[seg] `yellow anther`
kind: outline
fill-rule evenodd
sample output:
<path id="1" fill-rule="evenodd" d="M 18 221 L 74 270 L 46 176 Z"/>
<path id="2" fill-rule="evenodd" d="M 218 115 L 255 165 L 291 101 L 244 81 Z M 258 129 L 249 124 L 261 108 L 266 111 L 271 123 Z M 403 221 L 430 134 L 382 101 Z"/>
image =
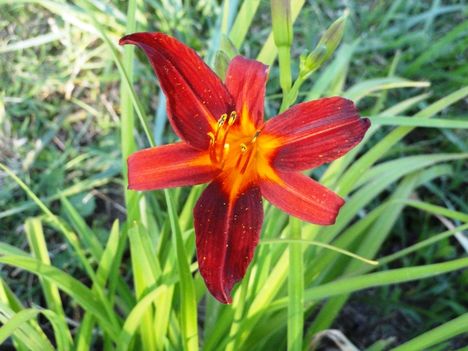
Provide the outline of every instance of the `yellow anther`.
<path id="1" fill-rule="evenodd" d="M 222 114 L 218 121 L 218 128 L 223 126 L 225 122 L 227 119 L 227 114 L 223 114 L 223 116 Z"/>
<path id="2" fill-rule="evenodd" d="M 237 118 L 237 114 L 236 111 L 232 111 L 230 115 L 229 122 L 228 120 L 228 125 L 230 126 L 234 123 Z"/>
<path id="3" fill-rule="evenodd" d="M 240 145 L 241 152 L 244 153 L 248 150 L 248 148 L 246 144 L 242 143 Z"/>
<path id="4" fill-rule="evenodd" d="M 207 134 L 210 138 L 210 145 L 213 145 L 215 142 L 215 136 L 212 132 L 208 132 Z"/>
<path id="5" fill-rule="evenodd" d="M 257 130 L 252 139 L 250 142 L 251 144 L 252 142 L 252 144 L 256 142 L 256 140 L 259 135 L 261 131 L 259 130 Z"/>

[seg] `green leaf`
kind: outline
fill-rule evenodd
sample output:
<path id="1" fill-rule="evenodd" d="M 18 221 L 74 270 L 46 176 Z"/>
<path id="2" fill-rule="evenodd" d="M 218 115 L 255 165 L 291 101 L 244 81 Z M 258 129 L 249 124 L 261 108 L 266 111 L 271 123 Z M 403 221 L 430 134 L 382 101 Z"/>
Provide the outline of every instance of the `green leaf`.
<path id="1" fill-rule="evenodd" d="M 39 277 L 47 280 L 53 283 L 70 296 L 80 305 L 86 310 L 93 314 L 99 322 L 103 329 L 112 336 L 116 336 L 118 328 L 112 321 L 116 319 L 114 315 L 111 319 L 103 307 L 102 301 L 95 296 L 91 291 L 80 282 L 64 272 L 52 266 L 46 265 L 35 259 L 22 256 L 8 255 L 0 256 L 0 263 L 6 264 L 23 269 L 37 275 Z"/>
<path id="2" fill-rule="evenodd" d="M 429 82 L 421 81 L 413 81 L 406 79 L 398 77 L 387 77 L 385 78 L 377 78 L 364 81 L 358 83 L 353 86 L 344 93 L 344 97 L 352 100 L 356 102 L 369 95 L 378 91 L 400 88 L 422 88 L 431 86 Z"/>
<path id="3" fill-rule="evenodd" d="M 431 119 L 404 117 L 394 116 L 396 117 L 374 116 L 367 117 L 371 120 L 372 124 L 384 125 L 397 126 L 410 126 L 414 127 L 437 128 L 447 128 L 468 129 L 468 121 L 460 119 Z"/>
<path id="4" fill-rule="evenodd" d="M 165 285 L 160 285 L 155 287 L 146 293 L 138 302 L 134 307 L 127 317 L 125 321 L 121 331 L 118 337 L 117 348 L 118 351 L 124 351 L 128 350 L 131 341 L 137 330 L 140 326 L 140 324 L 144 319 L 143 317 L 147 312 L 153 302 L 158 301 L 161 294 L 165 292 L 169 287 Z"/>
<path id="5" fill-rule="evenodd" d="M 174 244 L 174 249 L 177 253 L 177 261 L 179 273 L 179 284 L 181 304 L 181 319 L 183 339 L 184 346 L 186 350 L 198 350 L 198 336 L 197 313 L 197 307 L 194 284 L 188 261 L 188 258 L 185 249 L 180 228 L 177 219 L 177 214 L 170 192 L 167 190 L 164 190 L 172 232 L 175 237 Z"/>
<path id="6" fill-rule="evenodd" d="M 440 263 L 406 268 L 402 268 L 352 277 L 344 278 L 312 288 L 306 289 L 304 297 L 305 302 L 311 302 L 339 295 L 351 293 L 365 289 L 393 284 L 397 284 L 415 280 L 425 279 L 439 275 L 466 268 L 468 267 L 468 257 Z M 282 298 L 277 300 L 270 308 L 284 308 L 287 304 L 287 299 Z"/>
<path id="7" fill-rule="evenodd" d="M 112 273 L 117 271 L 119 264 L 118 260 L 119 256 L 118 253 L 119 243 L 121 239 L 119 230 L 118 219 L 113 224 L 105 249 L 101 255 L 101 259 L 97 271 L 97 282 L 103 290 L 110 276 L 113 281 L 111 285 L 117 285 L 117 281 L 119 277 Z M 85 351 L 91 349 L 92 330 L 95 323 L 95 317 L 87 310 L 81 322 L 79 331 L 76 337 L 77 351 Z M 108 289 L 108 297 L 110 301 L 114 302 L 113 289 Z M 126 294 L 121 290 L 120 290 L 119 291 L 122 295 Z"/>
<path id="8" fill-rule="evenodd" d="M 144 234 L 144 229 L 135 222 L 129 230 L 128 237 L 129 237 L 131 254 L 133 278 L 137 299 L 140 299 L 148 289 L 156 283 L 156 279 L 151 268 L 151 262 L 147 255 L 140 238 Z M 142 320 L 140 324 L 140 330 L 143 349 L 152 350 L 156 349 L 153 329 L 154 327 L 154 321 L 153 317 L 154 313 L 154 309 L 152 306 L 148 306 L 146 313 L 142 316 Z"/>
<path id="9" fill-rule="evenodd" d="M 230 32 L 229 37 L 236 48 L 239 49 L 244 41 L 247 34 L 247 32 L 251 25 L 253 19 L 256 13 L 260 3 L 260 0 L 244 0 L 240 9 L 238 13 L 235 21 Z"/>
<path id="10" fill-rule="evenodd" d="M 345 195 L 351 190 L 362 175 L 379 159 L 394 145 L 400 141 L 405 136 L 412 131 L 415 127 L 401 126 L 392 131 L 375 145 L 364 155 L 352 165 L 342 177 L 336 189 L 340 194 Z M 415 114 L 414 117 L 419 118 L 430 118 L 445 108 L 462 99 L 468 95 L 468 87 L 464 87 L 441 99 Z"/>
<path id="11" fill-rule="evenodd" d="M 54 349 L 49 340 L 45 336 L 40 329 L 36 331 L 36 328 L 29 324 L 33 318 L 37 315 L 38 311 L 29 309 L 20 311 L 16 313 L 9 307 L 3 303 L 0 303 L 0 322 L 4 325 L 0 330 L 0 345 L 9 336 L 13 335 L 22 343 L 31 350 L 46 351 L 52 351 Z"/>
<path id="12" fill-rule="evenodd" d="M 66 318 L 57 286 L 49 281 L 39 278 L 47 305 L 51 311 L 55 312 L 55 319 L 60 319 L 61 329 L 59 334 L 63 336 L 57 340 L 59 349 L 61 350 L 65 350 L 69 349 L 72 341 L 71 335 L 66 323 L 65 318 Z M 50 265 L 50 260 L 42 227 L 42 222 L 37 218 L 30 218 L 26 221 L 25 228 L 30 248 L 33 256 L 46 265 Z"/>
<path id="13" fill-rule="evenodd" d="M 407 342 L 392 349 L 394 351 L 411 351 L 426 350 L 430 347 L 444 341 L 466 332 L 468 332 L 468 312 L 462 315 L 433 329 L 430 330 Z"/>
<path id="14" fill-rule="evenodd" d="M 214 69 L 217 75 L 224 81 L 226 77 L 226 73 L 228 68 L 230 59 L 229 58 L 227 54 L 223 51 L 222 50 L 218 50 L 215 56 L 215 60 Z"/>
<path id="15" fill-rule="evenodd" d="M 86 223 L 83 218 L 66 197 L 62 196 L 60 200 L 61 200 L 61 205 L 73 228 L 78 234 L 85 245 L 90 251 L 96 261 L 98 261 L 102 254 L 102 248 L 101 244 L 95 235 Z"/>
<path id="16" fill-rule="evenodd" d="M 294 242 L 289 244 L 289 264 L 288 287 L 288 311 L 287 334 L 287 338 L 288 350 L 293 351 L 298 351 L 302 350 L 303 333 L 304 325 L 304 276 L 303 249 L 301 243 Z M 289 224 L 290 238 L 292 239 L 301 240 L 301 223 L 299 219 L 291 217 Z"/>

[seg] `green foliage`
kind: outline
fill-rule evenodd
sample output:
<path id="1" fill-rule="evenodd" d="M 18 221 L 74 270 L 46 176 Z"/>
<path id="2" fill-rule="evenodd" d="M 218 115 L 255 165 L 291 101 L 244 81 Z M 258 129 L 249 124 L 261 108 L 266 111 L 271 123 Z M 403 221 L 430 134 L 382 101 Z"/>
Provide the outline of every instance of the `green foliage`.
<path id="1" fill-rule="evenodd" d="M 466 231 L 468 227 L 468 193 L 459 191 L 467 184 L 466 108 L 468 67 L 463 54 L 467 43 L 466 6 L 461 2 L 350 1 L 345 28 L 341 1 L 273 1 L 275 19 L 271 22 L 270 1 L 195 1 L 139 0 L 125 1 L 0 0 L 0 58 L 9 64 L 0 66 L 0 247 L 0 343 L 21 350 L 268 350 L 277 349 L 306 350 L 319 333 L 339 327 L 361 349 L 380 350 L 393 346 L 398 350 L 454 349 L 466 345 L 468 294 L 459 287 L 467 285 Z M 341 95 L 356 101 L 363 115 L 370 117 L 372 126 L 363 142 L 346 156 L 311 173 L 348 200 L 334 226 L 324 227 L 298 222 L 267 204 L 261 245 L 243 282 L 236 288 L 232 306 L 221 305 L 208 295 L 197 269 L 191 213 L 202 187 L 139 194 L 126 189 L 126 157 L 136 149 L 175 140 L 166 127 L 165 103 L 148 65 L 130 46 L 119 48 L 118 39 L 127 32 L 161 30 L 177 36 L 225 72 L 227 60 L 238 52 L 271 65 L 266 110 L 269 117 L 295 103 L 325 96 Z M 352 308 L 357 304 L 366 311 L 364 322 Z M 350 326 L 350 320 L 362 325 L 363 330 Z"/>

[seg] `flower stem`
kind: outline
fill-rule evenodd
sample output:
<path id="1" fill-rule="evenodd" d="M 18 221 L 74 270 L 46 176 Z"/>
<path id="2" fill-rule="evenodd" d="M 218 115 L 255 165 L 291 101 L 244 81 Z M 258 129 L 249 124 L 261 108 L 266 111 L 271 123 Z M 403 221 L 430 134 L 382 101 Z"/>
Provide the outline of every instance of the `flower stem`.
<path id="1" fill-rule="evenodd" d="M 291 55 L 290 51 L 293 39 L 293 31 L 291 13 L 291 7 L 290 0 L 271 0 L 272 21 L 274 42 L 278 50 L 278 57 L 280 72 L 280 83 L 283 93 L 283 102 L 287 97 L 292 84 L 291 73 Z"/>
<path id="2" fill-rule="evenodd" d="M 300 89 L 305 80 L 304 76 L 299 75 L 297 79 L 295 81 L 292 87 L 288 93 L 287 95 L 283 95 L 283 98 L 279 113 L 283 112 L 293 104 L 294 104 L 297 98 Z"/>
<path id="3" fill-rule="evenodd" d="M 289 266 L 288 289 L 288 330 L 287 339 L 288 351 L 301 351 L 302 349 L 304 314 L 303 313 L 304 290 L 303 267 L 303 259 L 302 246 L 300 242 L 289 243 Z M 290 234 L 290 238 L 294 240 L 302 240 L 301 229 L 301 221 L 290 216 L 289 224 Z"/>
<path id="4" fill-rule="evenodd" d="M 292 79 L 291 74 L 291 55 L 290 51 L 293 40 L 293 32 L 290 0 L 271 0 L 273 35 L 275 44 L 278 50 L 278 55 L 280 83 L 283 95 L 280 113 L 286 110 L 296 99 L 302 80 L 298 79 L 291 90 Z M 303 253 L 301 243 L 294 242 L 289 244 L 289 266 L 288 289 L 288 314 L 287 337 L 288 351 L 301 351 L 303 339 L 303 299 L 304 289 L 303 266 Z M 290 231 L 290 239 L 301 239 L 301 225 L 300 220 L 290 217 L 289 227 Z"/>
<path id="5" fill-rule="evenodd" d="M 128 88 L 124 81 L 122 81 L 120 87 L 120 94 L 121 100 L 120 104 L 121 112 L 121 147 L 123 164 L 122 162 L 122 173 L 124 180 L 124 185 L 128 184 L 127 165 L 127 159 L 130 154 L 135 151 L 135 141 L 133 136 L 134 126 L 134 111 Z M 130 84 L 133 83 L 133 68 L 134 50 L 133 46 L 128 45 L 123 48 L 123 67 L 127 73 Z M 128 1 L 126 32 L 131 33 L 136 31 L 136 23 L 135 19 L 136 5 L 136 1 Z M 133 191 L 129 191 L 125 185 L 124 193 L 127 211 L 130 214 L 136 212 L 131 210 L 137 206 L 137 193 Z M 137 218 L 129 218 L 129 223 L 130 223 Z"/>
<path id="6" fill-rule="evenodd" d="M 282 89 L 283 93 L 283 102 L 289 95 L 289 90 L 290 92 L 292 82 L 291 77 L 291 63 L 290 46 L 279 46 L 278 49 L 278 57 L 280 69 L 280 85 Z"/>

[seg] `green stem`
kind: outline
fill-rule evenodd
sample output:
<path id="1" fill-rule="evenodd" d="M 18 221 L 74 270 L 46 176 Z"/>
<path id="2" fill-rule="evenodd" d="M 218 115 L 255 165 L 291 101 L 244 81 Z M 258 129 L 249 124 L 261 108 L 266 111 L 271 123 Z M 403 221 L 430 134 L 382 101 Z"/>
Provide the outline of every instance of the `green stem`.
<path id="1" fill-rule="evenodd" d="M 122 79 L 120 86 L 120 90 L 121 126 L 121 137 L 122 167 L 122 173 L 124 180 L 124 189 L 125 201 L 128 214 L 133 217 L 137 211 L 132 211 L 137 205 L 137 193 L 133 191 L 129 191 L 125 185 L 128 184 L 127 159 L 129 155 L 135 151 L 135 141 L 133 136 L 134 128 L 134 111 L 132 102 L 130 97 L 130 93 L 126 83 Z M 130 45 L 126 45 L 123 49 L 123 67 L 127 73 L 130 84 L 132 84 L 134 75 L 133 72 L 134 47 Z M 132 0 L 128 2 L 127 17 L 126 33 L 132 33 L 136 31 L 136 23 L 135 19 L 136 5 L 136 1 Z M 128 218 L 130 224 L 137 218 Z"/>
<path id="2" fill-rule="evenodd" d="M 282 89 L 283 93 L 283 104 L 289 95 L 289 92 L 291 88 L 292 81 L 291 80 L 291 61 L 290 46 L 279 46 L 278 49 L 278 54 L 280 73 L 280 85 Z"/>
<path id="3" fill-rule="evenodd" d="M 297 79 L 295 81 L 292 87 L 289 91 L 287 95 L 283 95 L 283 100 L 280 109 L 280 113 L 284 112 L 285 110 L 295 103 L 296 100 L 299 93 L 299 91 L 306 78 L 305 76 L 299 75 Z"/>
<path id="4" fill-rule="evenodd" d="M 289 266 L 288 289 L 288 330 L 287 339 L 288 351 L 301 351 L 302 349 L 304 314 L 303 310 L 304 302 L 304 290 L 303 267 L 303 259 L 302 246 L 300 242 L 289 243 Z M 289 229 L 290 227 L 290 238 L 294 240 L 301 240 L 301 221 L 290 216 Z"/>

